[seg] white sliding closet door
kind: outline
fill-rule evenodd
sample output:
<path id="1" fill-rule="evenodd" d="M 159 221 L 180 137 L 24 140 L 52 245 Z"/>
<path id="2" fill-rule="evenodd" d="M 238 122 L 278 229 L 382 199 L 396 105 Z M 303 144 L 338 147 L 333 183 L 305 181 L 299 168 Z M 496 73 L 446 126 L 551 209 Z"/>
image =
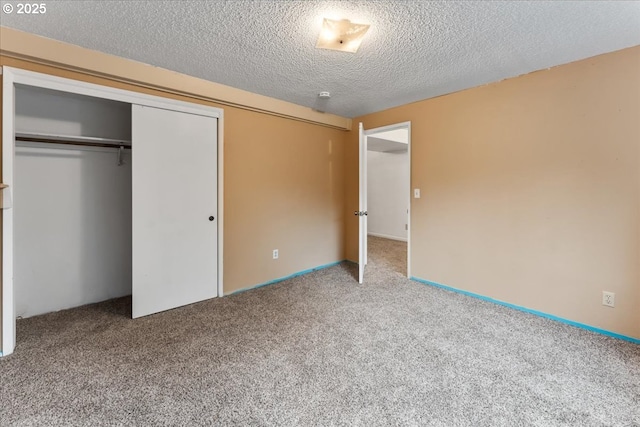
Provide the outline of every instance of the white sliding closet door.
<path id="1" fill-rule="evenodd" d="M 217 118 L 136 105 L 132 105 L 132 145 L 133 295 L 133 318 L 139 317 L 218 296 L 217 294 Z"/>

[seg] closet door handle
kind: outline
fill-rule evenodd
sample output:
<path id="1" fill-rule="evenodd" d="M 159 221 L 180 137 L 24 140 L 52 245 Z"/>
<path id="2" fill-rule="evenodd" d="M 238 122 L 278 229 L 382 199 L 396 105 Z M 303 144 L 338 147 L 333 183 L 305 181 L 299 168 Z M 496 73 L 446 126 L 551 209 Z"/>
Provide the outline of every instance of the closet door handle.
<path id="1" fill-rule="evenodd" d="M 214 219 L 214 216 L 209 216 L 209 221 L 214 221 L 215 217 Z"/>

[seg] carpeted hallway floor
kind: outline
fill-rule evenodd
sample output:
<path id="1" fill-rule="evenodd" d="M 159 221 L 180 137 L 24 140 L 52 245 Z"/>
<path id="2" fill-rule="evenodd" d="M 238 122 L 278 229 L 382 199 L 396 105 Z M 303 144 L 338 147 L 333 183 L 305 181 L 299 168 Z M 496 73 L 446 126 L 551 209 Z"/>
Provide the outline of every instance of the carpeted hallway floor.
<path id="1" fill-rule="evenodd" d="M 545 426 L 640 426 L 640 346 L 632 344 L 454 293 L 409 281 L 404 277 L 406 244 L 372 238 L 365 286 L 354 283 L 355 265 L 346 263 L 277 284 L 131 321 L 129 299 L 125 298 L 18 321 L 17 352 L 0 360 L 0 426 L 117 425 L 131 426 L 196 425 L 274 425 L 297 426 L 324 425 Z"/>

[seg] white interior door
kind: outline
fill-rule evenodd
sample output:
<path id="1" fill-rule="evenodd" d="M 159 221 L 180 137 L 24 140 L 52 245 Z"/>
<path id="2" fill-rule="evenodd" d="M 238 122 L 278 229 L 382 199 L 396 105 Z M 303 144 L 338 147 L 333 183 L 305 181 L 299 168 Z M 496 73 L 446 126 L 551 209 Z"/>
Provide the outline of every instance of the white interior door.
<path id="1" fill-rule="evenodd" d="M 367 173 L 366 168 L 367 164 L 367 142 L 364 133 L 363 124 L 359 122 L 359 207 L 355 214 L 359 217 L 359 258 L 358 263 L 359 269 L 359 273 L 358 277 L 359 283 L 363 283 L 364 270 L 367 262 Z"/>
<path id="2" fill-rule="evenodd" d="M 132 105 L 132 163 L 133 305 L 132 312 L 134 318 L 155 313 L 217 296 L 217 118 L 137 105 Z"/>

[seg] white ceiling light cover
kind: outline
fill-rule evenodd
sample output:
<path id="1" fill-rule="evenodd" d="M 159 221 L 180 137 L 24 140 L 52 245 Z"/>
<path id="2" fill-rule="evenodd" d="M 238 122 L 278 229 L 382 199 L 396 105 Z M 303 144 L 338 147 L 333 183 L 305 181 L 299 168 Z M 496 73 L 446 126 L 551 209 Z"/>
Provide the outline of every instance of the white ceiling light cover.
<path id="1" fill-rule="evenodd" d="M 370 25 L 353 23 L 349 20 L 345 19 L 339 20 L 333 20 L 324 18 L 322 28 L 316 46 L 318 48 L 334 50 L 353 53 L 357 51 Z"/>

